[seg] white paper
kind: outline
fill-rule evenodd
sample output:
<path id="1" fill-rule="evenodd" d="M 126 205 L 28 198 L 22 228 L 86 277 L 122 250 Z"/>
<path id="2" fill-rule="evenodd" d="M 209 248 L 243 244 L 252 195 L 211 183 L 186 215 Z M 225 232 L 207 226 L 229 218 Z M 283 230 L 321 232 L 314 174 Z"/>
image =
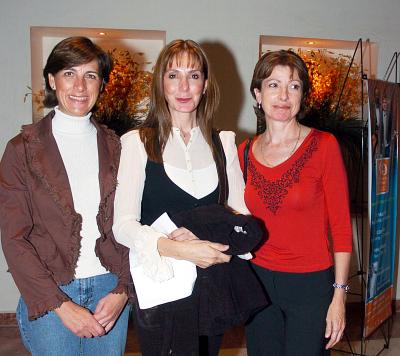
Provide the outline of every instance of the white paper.
<path id="1" fill-rule="evenodd" d="M 197 275 L 196 265 L 191 262 L 183 260 L 178 260 L 167 257 L 172 266 L 174 275 L 173 278 L 163 282 L 158 282 L 153 280 L 145 275 L 141 265 L 131 266 L 130 269 L 136 292 L 140 309 L 145 309 L 169 302 L 185 298 L 191 295 Z M 171 220 L 167 213 L 163 213 L 151 226 L 162 234 L 168 234 L 177 229 L 176 225 Z M 130 252 L 130 261 L 133 257 Z"/>
<path id="2" fill-rule="evenodd" d="M 172 221 L 167 213 L 163 213 L 159 218 L 155 220 L 151 226 L 152 227 L 157 231 L 167 235 L 177 229 L 177 227 L 173 221 Z"/>

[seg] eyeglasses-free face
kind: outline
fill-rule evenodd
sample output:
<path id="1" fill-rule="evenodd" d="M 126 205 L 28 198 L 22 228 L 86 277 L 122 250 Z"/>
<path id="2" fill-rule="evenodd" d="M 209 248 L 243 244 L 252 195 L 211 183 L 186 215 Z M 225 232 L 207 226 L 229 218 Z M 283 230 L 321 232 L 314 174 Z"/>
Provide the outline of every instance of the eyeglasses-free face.
<path id="1" fill-rule="evenodd" d="M 100 90 L 102 81 L 99 75 L 98 64 L 97 60 L 92 61 L 84 64 L 61 70 L 54 75 L 49 74 L 49 83 L 53 90 L 55 90 L 59 108 L 65 114 L 73 116 L 84 116 L 88 114 L 96 103 Z"/>

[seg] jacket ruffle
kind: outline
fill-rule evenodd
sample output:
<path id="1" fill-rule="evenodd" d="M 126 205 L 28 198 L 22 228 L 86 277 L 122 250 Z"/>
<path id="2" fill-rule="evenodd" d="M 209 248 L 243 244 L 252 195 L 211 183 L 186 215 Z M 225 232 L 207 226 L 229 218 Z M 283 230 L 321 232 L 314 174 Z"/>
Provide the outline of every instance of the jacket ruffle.
<path id="1" fill-rule="evenodd" d="M 61 306 L 61 304 L 65 302 L 71 300 L 65 294 L 64 296 L 61 294 L 57 294 L 45 300 L 35 303 L 30 303 L 26 301 L 25 301 L 27 305 L 29 312 L 29 320 L 33 320 L 38 318 L 55 309 Z"/>
<path id="2" fill-rule="evenodd" d="M 72 227 L 69 254 L 67 256 L 67 269 L 75 270 L 79 256 L 80 246 L 82 237 L 81 237 L 80 233 L 82 226 L 82 219 L 81 215 L 75 212 L 71 206 L 64 204 L 60 194 L 57 190 L 55 185 L 50 184 L 45 174 L 45 170 L 41 162 L 37 157 L 38 151 L 34 146 L 42 143 L 39 133 L 34 124 L 23 126 L 22 133 L 22 137 L 26 146 L 27 162 L 28 168 L 40 182 L 61 212 L 63 216 L 72 221 Z M 43 124 L 45 119 L 52 119 L 54 116 L 54 112 L 52 112 L 39 124 Z M 73 279 L 73 274 L 68 282 Z M 63 283 L 67 281 L 59 281 Z M 57 281 L 57 276 L 54 276 Z"/>

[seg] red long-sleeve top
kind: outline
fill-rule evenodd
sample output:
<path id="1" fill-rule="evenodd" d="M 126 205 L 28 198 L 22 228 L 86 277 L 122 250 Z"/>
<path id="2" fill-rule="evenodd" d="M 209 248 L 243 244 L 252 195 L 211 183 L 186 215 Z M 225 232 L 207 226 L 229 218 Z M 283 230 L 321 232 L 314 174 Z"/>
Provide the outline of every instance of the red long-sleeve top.
<path id="1" fill-rule="evenodd" d="M 352 252 L 352 233 L 349 206 L 347 179 L 339 145 L 332 134 L 312 129 L 301 145 L 288 160 L 272 168 L 265 166 L 258 162 L 252 153 L 252 145 L 258 137 L 253 140 L 248 156 L 247 180 L 245 191 L 245 201 L 251 214 L 264 222 L 266 230 L 266 240 L 255 252 L 255 257 L 252 262 L 262 267 L 276 271 L 300 273 L 323 270 L 333 265 L 332 252 Z M 239 158 L 243 171 L 243 153 L 246 141 L 239 146 Z"/>

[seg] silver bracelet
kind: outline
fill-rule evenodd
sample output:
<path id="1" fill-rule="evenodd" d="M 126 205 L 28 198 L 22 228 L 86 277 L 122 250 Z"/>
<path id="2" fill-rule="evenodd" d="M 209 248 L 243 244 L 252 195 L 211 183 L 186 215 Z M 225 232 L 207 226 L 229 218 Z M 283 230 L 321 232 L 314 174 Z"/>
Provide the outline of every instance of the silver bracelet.
<path id="1" fill-rule="evenodd" d="M 343 290 L 347 293 L 348 292 L 350 288 L 349 284 L 340 284 L 335 282 L 334 284 L 333 282 L 333 287 L 336 288 L 341 289 L 345 289 Z"/>

